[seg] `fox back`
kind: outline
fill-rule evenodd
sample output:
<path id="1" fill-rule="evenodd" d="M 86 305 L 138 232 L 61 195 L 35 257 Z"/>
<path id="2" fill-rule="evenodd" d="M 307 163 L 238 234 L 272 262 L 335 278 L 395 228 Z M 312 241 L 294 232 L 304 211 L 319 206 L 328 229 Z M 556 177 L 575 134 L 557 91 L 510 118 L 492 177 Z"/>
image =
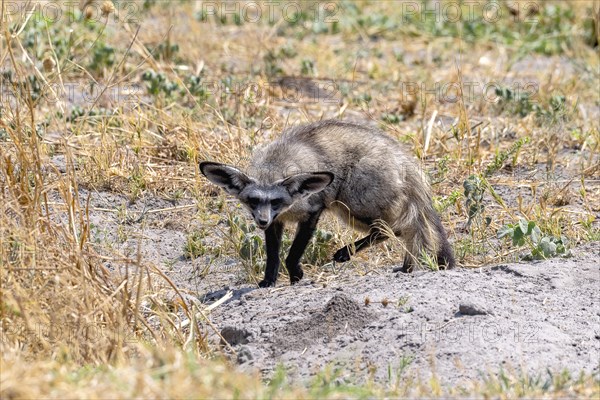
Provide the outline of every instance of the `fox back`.
<path id="1" fill-rule="evenodd" d="M 368 231 L 374 223 L 384 222 L 397 234 L 413 235 L 418 228 L 424 238 L 434 233 L 426 232 L 435 218 L 427 218 L 427 214 L 434 213 L 431 202 L 430 190 L 424 176 L 412 157 L 408 156 L 397 141 L 381 131 L 362 125 L 334 120 L 329 120 L 289 129 L 280 138 L 254 153 L 248 172 L 262 183 L 268 184 L 300 172 L 329 171 L 336 177 L 331 184 L 322 191 L 298 202 L 280 218 L 296 221 L 303 220 L 316 206 L 331 210 L 356 229 Z"/>

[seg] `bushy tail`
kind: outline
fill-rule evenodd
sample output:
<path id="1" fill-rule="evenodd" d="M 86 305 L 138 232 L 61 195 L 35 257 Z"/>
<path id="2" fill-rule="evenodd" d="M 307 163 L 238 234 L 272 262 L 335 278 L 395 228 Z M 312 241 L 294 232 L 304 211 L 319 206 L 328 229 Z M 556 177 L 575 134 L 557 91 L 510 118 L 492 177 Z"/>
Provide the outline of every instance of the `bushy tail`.
<path id="1" fill-rule="evenodd" d="M 439 266 L 448 269 L 455 267 L 455 261 L 452 248 L 448 241 L 446 232 L 442 224 L 439 216 L 433 207 L 429 198 L 426 202 L 411 202 L 407 207 L 407 213 L 403 216 L 401 225 L 398 233 L 402 238 L 406 245 L 406 254 L 404 260 L 404 269 L 408 271 L 420 264 L 421 258 L 425 256 L 435 259 Z"/>
<path id="2" fill-rule="evenodd" d="M 436 253 L 438 265 L 443 266 L 447 269 L 455 268 L 455 260 L 453 250 L 447 238 L 447 234 L 442 224 L 439 216 L 436 211 L 432 208 L 431 213 L 430 213 L 432 221 L 435 227 L 436 235 L 437 246 Z"/>

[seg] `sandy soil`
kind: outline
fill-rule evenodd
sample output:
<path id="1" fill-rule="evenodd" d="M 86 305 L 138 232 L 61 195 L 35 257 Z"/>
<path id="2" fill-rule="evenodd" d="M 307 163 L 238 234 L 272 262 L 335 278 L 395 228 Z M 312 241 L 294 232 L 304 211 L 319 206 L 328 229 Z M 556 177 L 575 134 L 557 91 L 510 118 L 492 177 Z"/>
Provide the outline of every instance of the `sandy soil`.
<path id="1" fill-rule="evenodd" d="M 600 373 L 600 271 L 598 242 L 575 250 L 575 257 L 524 264 L 505 264 L 472 270 L 462 269 L 436 272 L 422 271 L 408 275 L 387 270 L 361 277 L 348 274 L 326 287 L 306 281 L 296 286 L 285 285 L 275 289 L 234 288 L 234 298 L 216 309 L 211 318 L 217 326 L 231 327 L 224 332 L 237 350 L 237 361 L 247 369 L 258 368 L 267 375 L 281 363 L 296 378 L 307 379 L 328 364 L 339 369 L 340 378 L 352 379 L 374 373 L 375 378 L 383 381 L 402 373 L 402 364 L 411 361 L 404 372 L 425 378 L 434 372 L 443 383 L 455 385 L 467 384 L 482 373 L 494 373 L 504 368 L 544 374 L 547 368 L 557 372 L 565 368 L 574 373 L 581 371 Z M 221 291 L 207 296 L 216 299 L 225 293 Z"/>

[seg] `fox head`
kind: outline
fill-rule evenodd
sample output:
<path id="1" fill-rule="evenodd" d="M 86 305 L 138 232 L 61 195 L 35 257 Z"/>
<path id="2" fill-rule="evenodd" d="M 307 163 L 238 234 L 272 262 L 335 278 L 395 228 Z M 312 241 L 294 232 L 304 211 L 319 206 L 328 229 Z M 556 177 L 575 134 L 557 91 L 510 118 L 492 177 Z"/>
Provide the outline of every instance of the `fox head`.
<path id="1" fill-rule="evenodd" d="M 287 210 L 297 201 L 324 190 L 334 180 L 334 174 L 327 172 L 299 173 L 269 184 L 263 184 L 234 167 L 224 164 L 209 162 L 201 162 L 199 166 L 202 173 L 207 179 L 216 185 L 221 187 L 228 193 L 237 197 L 250 211 L 255 222 L 260 229 L 267 229 L 279 215 Z"/>

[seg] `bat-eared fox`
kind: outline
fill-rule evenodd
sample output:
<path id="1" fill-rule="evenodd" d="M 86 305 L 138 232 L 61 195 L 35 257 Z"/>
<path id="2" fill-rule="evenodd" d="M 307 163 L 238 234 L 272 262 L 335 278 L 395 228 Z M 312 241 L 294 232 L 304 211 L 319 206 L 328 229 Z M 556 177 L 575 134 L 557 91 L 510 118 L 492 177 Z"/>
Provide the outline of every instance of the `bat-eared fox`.
<path id="1" fill-rule="evenodd" d="M 352 227 L 367 233 L 365 237 L 338 250 L 332 257 L 335 262 L 346 262 L 356 252 L 386 239 L 393 233 L 404 242 L 406 253 L 403 263 L 403 270 L 408 273 L 426 253 L 442 267 L 451 268 L 455 265 L 453 253 L 440 219 L 432 205 L 429 187 L 416 162 L 404 152 L 397 141 L 384 133 L 367 126 L 336 120 L 328 120 L 287 129 L 278 139 L 254 152 L 248 169 L 244 172 L 232 166 L 213 162 L 201 162 L 199 166 L 201 171 L 209 180 L 240 200 L 249 210 L 258 227 L 265 231 L 267 261 L 264 280 L 259 283 L 260 287 L 274 286 L 278 276 L 280 247 L 284 224 L 288 222 L 297 222 L 296 234 L 285 262 L 292 285 L 303 277 L 300 260 L 315 230 L 322 212 L 329 209 Z"/>

